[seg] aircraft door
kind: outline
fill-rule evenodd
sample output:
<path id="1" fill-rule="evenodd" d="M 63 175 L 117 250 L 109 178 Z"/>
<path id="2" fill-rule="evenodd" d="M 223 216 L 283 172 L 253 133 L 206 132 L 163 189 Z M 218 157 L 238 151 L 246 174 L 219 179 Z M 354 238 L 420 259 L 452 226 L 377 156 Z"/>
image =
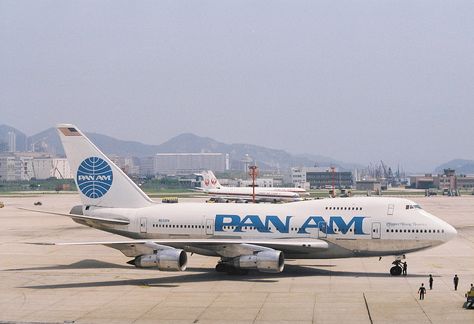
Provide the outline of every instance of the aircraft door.
<path id="1" fill-rule="evenodd" d="M 147 233 L 147 219 L 145 218 L 140 218 L 140 233 Z"/>
<path id="2" fill-rule="evenodd" d="M 381 224 L 379 222 L 375 222 L 373 223 L 372 224 L 372 239 L 380 239 L 381 237 Z"/>
<path id="3" fill-rule="evenodd" d="M 214 233 L 214 220 L 212 219 L 206 219 L 206 223 L 205 228 L 206 235 L 213 235 Z"/>
<path id="4" fill-rule="evenodd" d="M 323 221 L 322 221 L 318 223 L 318 237 L 321 238 L 327 238 L 327 223 Z"/>
<path id="5" fill-rule="evenodd" d="M 392 214 L 393 216 L 394 210 L 394 206 L 395 208 L 394 204 L 389 204 L 388 206 L 387 215 L 391 216 Z"/>

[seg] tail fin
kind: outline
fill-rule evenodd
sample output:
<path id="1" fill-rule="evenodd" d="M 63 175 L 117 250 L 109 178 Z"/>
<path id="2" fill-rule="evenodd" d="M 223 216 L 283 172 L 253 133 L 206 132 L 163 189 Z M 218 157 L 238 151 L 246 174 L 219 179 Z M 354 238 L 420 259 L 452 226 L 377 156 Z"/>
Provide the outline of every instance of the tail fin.
<path id="1" fill-rule="evenodd" d="M 75 176 L 75 181 L 79 191 L 81 199 L 84 205 L 88 205 L 106 207 L 128 207 L 132 208 L 139 207 L 145 207 L 153 204 L 152 200 L 117 166 L 94 145 L 78 128 L 73 125 L 67 124 L 59 124 L 57 129 L 71 168 L 72 172 Z"/>
<path id="2" fill-rule="evenodd" d="M 206 171 L 203 171 L 202 173 L 203 179 L 201 185 L 202 188 L 205 189 L 213 189 L 220 188 L 221 186 L 213 172 L 210 170 Z"/>

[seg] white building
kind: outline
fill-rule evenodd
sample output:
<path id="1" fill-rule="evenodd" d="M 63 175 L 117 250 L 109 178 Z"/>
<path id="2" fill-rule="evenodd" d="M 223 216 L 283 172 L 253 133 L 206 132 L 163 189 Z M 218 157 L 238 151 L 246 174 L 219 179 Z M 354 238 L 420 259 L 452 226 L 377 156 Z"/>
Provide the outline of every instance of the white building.
<path id="1" fill-rule="evenodd" d="M 33 167 L 32 168 L 32 176 L 29 178 L 35 178 L 39 180 L 42 180 L 54 177 L 58 179 L 70 179 L 74 178 L 73 174 L 72 174 L 68 160 L 64 158 L 36 158 L 32 160 Z"/>
<path id="2" fill-rule="evenodd" d="M 148 157 L 144 157 L 139 159 L 139 175 L 144 176 L 148 177 L 156 175 L 155 170 L 155 158 L 154 156 L 150 156 Z"/>
<path id="3" fill-rule="evenodd" d="M 228 164 L 228 155 L 221 153 L 159 153 L 155 155 L 154 166 L 154 174 L 166 174 L 170 175 L 181 174 L 190 174 L 205 170 L 211 170 L 215 172 L 221 172 L 225 171 Z"/>
<path id="4" fill-rule="evenodd" d="M 27 181 L 31 179 L 33 173 L 32 164 L 33 158 L 29 156 L 17 156 L 15 162 L 15 168 L 16 180 L 25 181 Z"/>
<path id="5" fill-rule="evenodd" d="M 16 134 L 17 133 L 9 131 L 11 132 L 8 132 L 8 151 L 12 153 L 16 152 Z"/>
<path id="6" fill-rule="evenodd" d="M 16 165 L 15 158 L 14 156 L 4 156 L 0 157 L 0 181 L 15 181 L 16 179 L 16 174 L 15 169 Z"/>
<path id="7" fill-rule="evenodd" d="M 306 176 L 307 168 L 303 167 L 297 168 L 299 167 L 294 167 L 296 168 L 291 168 L 291 181 L 292 183 L 295 187 L 309 189 L 310 185 L 308 181 L 307 183 Z"/>
<path id="8" fill-rule="evenodd" d="M 30 179 L 32 175 L 32 162 L 33 158 L 29 156 L 18 156 L 11 155 L 7 156 L 0 156 L 0 181 L 26 181 Z"/>
<path id="9" fill-rule="evenodd" d="M 69 179 L 73 178 L 68 161 L 64 158 L 40 157 L 36 157 L 23 153 L 26 155 L 19 154 L 0 156 L 0 181 L 27 181 L 33 178 L 40 180 L 47 179 L 53 177 L 60 179 Z"/>
<path id="10" fill-rule="evenodd" d="M 258 178 L 256 179 L 255 180 L 255 185 L 258 187 L 266 188 L 270 188 L 274 186 L 274 180 L 271 178 Z M 239 182 L 239 186 L 242 187 L 251 187 L 252 185 L 252 180 L 240 180 Z"/>
<path id="11" fill-rule="evenodd" d="M 310 189 L 310 183 L 307 179 L 307 173 L 310 172 L 329 172 L 330 168 L 328 167 L 293 167 L 295 168 L 291 168 L 291 181 L 295 187 L 307 189 Z"/>

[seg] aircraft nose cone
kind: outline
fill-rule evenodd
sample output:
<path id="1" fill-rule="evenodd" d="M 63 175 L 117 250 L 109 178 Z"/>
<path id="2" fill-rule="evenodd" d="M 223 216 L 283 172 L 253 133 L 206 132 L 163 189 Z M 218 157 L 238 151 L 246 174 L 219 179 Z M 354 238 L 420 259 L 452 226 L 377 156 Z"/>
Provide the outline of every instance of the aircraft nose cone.
<path id="1" fill-rule="evenodd" d="M 457 236 L 457 231 L 454 227 L 449 224 L 448 223 L 445 229 L 445 231 L 447 238 L 447 240 L 450 240 Z"/>

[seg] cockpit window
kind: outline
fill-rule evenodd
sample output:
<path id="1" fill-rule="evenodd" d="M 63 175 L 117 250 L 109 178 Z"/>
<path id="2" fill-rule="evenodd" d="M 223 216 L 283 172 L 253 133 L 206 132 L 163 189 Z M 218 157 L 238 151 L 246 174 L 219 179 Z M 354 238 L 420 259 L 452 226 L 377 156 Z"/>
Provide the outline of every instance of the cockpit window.
<path id="1" fill-rule="evenodd" d="M 406 205 L 406 209 L 408 210 L 409 209 L 422 209 L 420 205 Z"/>

